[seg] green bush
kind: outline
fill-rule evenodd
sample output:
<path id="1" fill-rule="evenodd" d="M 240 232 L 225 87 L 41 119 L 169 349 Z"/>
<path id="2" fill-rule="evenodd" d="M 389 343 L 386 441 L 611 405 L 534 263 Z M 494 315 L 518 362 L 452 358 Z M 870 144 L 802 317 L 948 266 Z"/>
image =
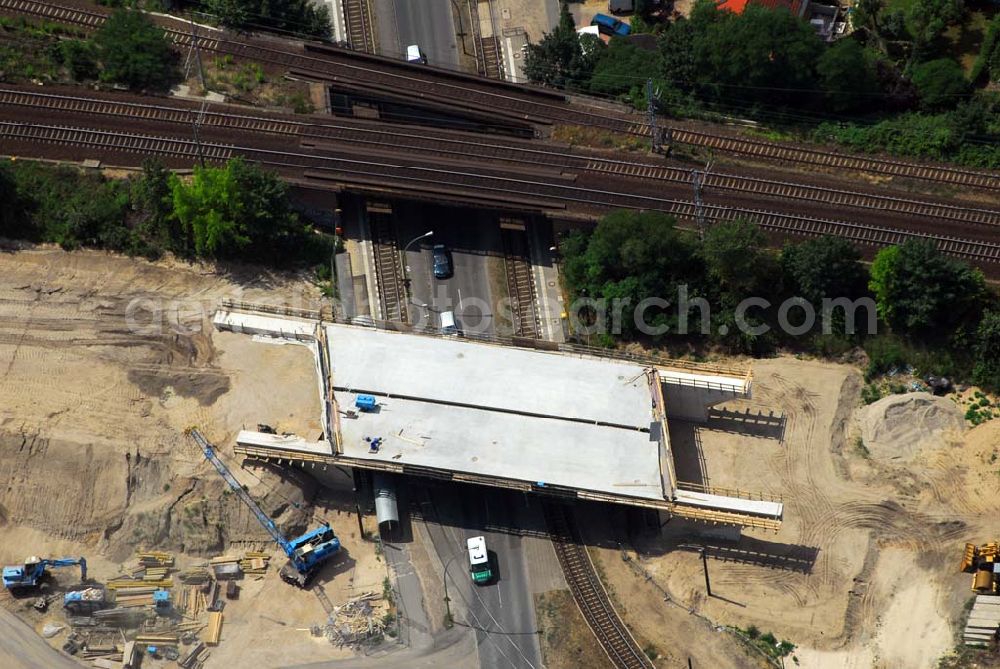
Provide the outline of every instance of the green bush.
<path id="1" fill-rule="evenodd" d="M 337 242 L 332 235 L 316 234 L 293 213 L 285 184 L 272 174 L 237 160 L 224 167 L 199 171 L 190 183 L 182 181 L 155 162 L 146 163 L 142 175 L 125 180 L 109 180 L 100 175 L 64 166 L 55 167 L 33 162 L 0 163 L 0 236 L 61 244 L 65 248 L 93 247 L 156 258 L 168 251 L 184 256 L 229 257 L 283 265 L 328 266 Z"/>
<path id="2" fill-rule="evenodd" d="M 862 389 L 861 397 L 864 404 L 869 405 L 881 399 L 882 397 L 882 393 L 876 384 L 868 383 Z"/>
<path id="3" fill-rule="evenodd" d="M 180 79 L 176 56 L 162 29 L 156 26 L 142 12 L 127 10 L 116 10 L 98 30 L 94 38 L 102 66 L 101 76 L 103 80 L 123 84 L 133 89 L 167 90 Z"/>
<path id="4" fill-rule="evenodd" d="M 922 106 L 929 110 L 938 110 L 952 108 L 969 95 L 970 87 L 964 76 L 964 69 L 955 61 L 948 58 L 941 58 L 914 66 L 911 78 L 920 93 Z"/>
<path id="5" fill-rule="evenodd" d="M 962 116 L 963 106 L 952 112 L 936 114 L 916 113 L 907 113 L 866 126 L 852 123 L 822 123 L 810 134 L 814 140 L 823 143 L 836 143 L 860 152 L 883 152 L 901 156 L 950 161 L 972 167 L 991 169 L 1000 168 L 1000 145 L 995 142 L 968 143 L 965 138 L 969 132 L 983 134 L 987 129 L 969 128 L 967 120 Z M 987 113 L 990 117 L 997 118 L 997 112 L 991 109 Z M 984 98 L 980 94 L 971 103 Z"/>
<path id="6" fill-rule="evenodd" d="M 321 3 L 313 3 L 308 0 L 283 0 L 279 2 L 256 2 L 252 0 L 205 0 L 204 6 L 207 11 L 217 17 L 225 25 L 238 28 L 251 29 L 261 27 L 326 39 L 331 37 L 331 22 L 328 5 Z"/>
<path id="7" fill-rule="evenodd" d="M 976 332 L 976 342 L 974 347 L 976 360 L 973 370 L 973 379 L 976 384 L 995 392 L 1000 391 L 1000 311 L 988 310 L 983 315 Z M 984 395 L 980 401 L 986 400 Z"/>
<path id="8" fill-rule="evenodd" d="M 85 40 L 64 40 L 59 43 L 59 59 L 67 69 L 71 77 L 77 81 L 85 81 L 97 79 L 99 75 L 99 69 L 93 44 Z"/>
<path id="9" fill-rule="evenodd" d="M 905 349 L 898 339 L 890 335 L 883 335 L 866 339 L 864 345 L 865 350 L 869 358 L 869 362 L 865 371 L 865 378 L 869 381 L 893 369 L 898 369 L 907 365 Z"/>
<path id="10" fill-rule="evenodd" d="M 995 15 L 988 25 L 977 57 L 969 76 L 969 80 L 974 84 L 978 83 L 984 76 L 991 81 L 1000 79 L 1000 38 L 1000 15 Z"/>

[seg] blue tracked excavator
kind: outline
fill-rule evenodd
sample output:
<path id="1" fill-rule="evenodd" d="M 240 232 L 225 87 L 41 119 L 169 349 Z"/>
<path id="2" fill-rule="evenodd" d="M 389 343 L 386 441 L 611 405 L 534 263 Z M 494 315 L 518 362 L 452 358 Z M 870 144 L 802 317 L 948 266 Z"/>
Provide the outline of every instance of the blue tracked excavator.
<path id="1" fill-rule="evenodd" d="M 286 539 L 273 521 L 247 492 L 216 453 L 214 447 L 195 429 L 189 433 L 202 450 L 205 456 L 254 515 L 288 557 L 288 562 L 280 571 L 281 578 L 287 582 L 300 587 L 305 587 L 318 568 L 339 551 L 340 541 L 327 523 L 293 539 Z"/>

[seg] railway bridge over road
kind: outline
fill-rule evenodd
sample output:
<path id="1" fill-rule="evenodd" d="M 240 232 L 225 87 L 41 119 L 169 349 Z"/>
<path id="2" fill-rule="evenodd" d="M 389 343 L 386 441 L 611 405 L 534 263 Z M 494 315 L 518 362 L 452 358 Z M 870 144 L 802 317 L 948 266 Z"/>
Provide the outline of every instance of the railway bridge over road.
<path id="1" fill-rule="evenodd" d="M 243 303 L 225 302 L 213 319 L 219 330 L 298 340 L 314 350 L 324 411 L 324 441 L 312 442 L 292 437 L 242 431 L 237 439 L 236 453 L 286 462 L 337 465 L 478 484 L 574 499 L 601 501 L 655 509 L 667 514 L 717 524 L 778 530 L 784 511 L 780 500 L 732 490 L 722 491 L 678 481 L 667 423 L 672 415 L 685 420 L 706 420 L 708 407 L 728 399 L 748 397 L 752 390 L 751 372 L 678 361 L 619 359 L 580 353 L 569 347 L 533 340 L 483 341 L 409 331 L 343 323 L 333 323 Z M 375 406 L 365 411 L 356 406 L 360 395 L 375 397 Z"/>

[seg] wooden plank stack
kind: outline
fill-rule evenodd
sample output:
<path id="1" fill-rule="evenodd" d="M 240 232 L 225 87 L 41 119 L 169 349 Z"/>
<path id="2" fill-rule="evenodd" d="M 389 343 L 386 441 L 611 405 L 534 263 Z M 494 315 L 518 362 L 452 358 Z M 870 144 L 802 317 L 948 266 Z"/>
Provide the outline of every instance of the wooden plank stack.
<path id="1" fill-rule="evenodd" d="M 143 633 L 136 635 L 135 640 L 137 644 L 154 645 L 170 645 L 177 646 L 179 643 L 179 637 L 176 633 L 158 632 L 156 633 Z"/>
<path id="2" fill-rule="evenodd" d="M 125 608 L 129 608 L 147 606 L 152 606 L 154 603 L 152 592 L 148 594 L 142 594 L 120 595 L 116 594 L 115 603 L 117 607 Z"/>
<path id="3" fill-rule="evenodd" d="M 185 584 L 199 585 L 207 582 L 211 577 L 209 570 L 203 567 L 197 567 L 195 568 L 187 569 L 182 571 L 178 574 L 178 578 Z"/>
<path id="4" fill-rule="evenodd" d="M 207 598 L 200 586 L 191 585 L 186 587 L 180 588 L 175 603 L 175 608 L 183 612 L 187 617 L 196 619 L 207 610 L 208 606 Z"/>
<path id="5" fill-rule="evenodd" d="M 148 580 L 125 578 L 110 580 L 106 586 L 108 590 L 116 590 L 120 588 L 133 588 L 142 587 L 165 588 L 171 588 L 173 585 L 173 580 L 169 578 L 157 580 Z"/>
<path id="6" fill-rule="evenodd" d="M 174 565 L 174 556 L 168 553 L 157 551 L 139 551 L 136 555 L 140 566 L 147 567 L 168 567 L 172 568 Z"/>
<path id="7" fill-rule="evenodd" d="M 206 660 L 209 653 L 204 643 L 198 643 L 189 653 L 178 661 L 178 665 L 184 669 L 192 669 L 203 664 Z"/>
<path id="8" fill-rule="evenodd" d="M 246 552 L 243 559 L 240 560 L 240 566 L 245 574 L 266 574 L 270 556 L 266 553 L 260 552 Z"/>
<path id="9" fill-rule="evenodd" d="M 223 616 L 222 611 L 214 611 L 208 613 L 208 626 L 205 633 L 204 641 L 208 646 L 218 645 L 221 635 Z"/>

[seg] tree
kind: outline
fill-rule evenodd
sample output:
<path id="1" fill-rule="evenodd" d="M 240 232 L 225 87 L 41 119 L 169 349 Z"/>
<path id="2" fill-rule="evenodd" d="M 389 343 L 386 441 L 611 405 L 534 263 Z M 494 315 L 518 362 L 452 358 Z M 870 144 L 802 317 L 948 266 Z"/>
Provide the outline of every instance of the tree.
<path id="1" fill-rule="evenodd" d="M 591 92 L 608 96 L 628 95 L 633 105 L 642 108 L 645 103 L 645 92 L 646 80 L 651 78 L 655 79 L 659 76 L 660 68 L 658 54 L 647 51 L 622 40 L 614 39 L 608 48 L 603 50 L 591 76 L 589 88 Z"/>
<path id="2" fill-rule="evenodd" d="M 98 78 L 100 71 L 95 56 L 93 43 L 85 40 L 64 40 L 59 42 L 59 58 L 75 81 L 84 81 Z"/>
<path id="3" fill-rule="evenodd" d="M 677 20 L 666 24 L 659 39 L 660 63 L 662 70 L 662 76 L 671 87 L 681 91 L 690 91 L 694 90 L 697 78 L 697 70 L 693 55 L 693 46 L 698 28 L 694 18 L 697 14 L 692 14 L 691 20 L 682 17 Z M 718 12 L 714 12 L 712 16 L 718 16 Z M 702 5 L 696 5 L 696 10 Z"/>
<path id="4" fill-rule="evenodd" d="M 288 242 L 294 239 L 302 239 L 305 229 L 291 209 L 288 201 L 287 186 L 274 175 L 240 159 L 233 159 L 223 168 L 196 168 L 189 183 L 172 174 L 169 180 L 173 208 L 172 217 L 176 220 L 197 257 L 234 257 L 239 254 L 251 259 L 274 259 L 286 251 Z"/>
<path id="5" fill-rule="evenodd" d="M 697 258 L 695 243 L 690 234 L 676 230 L 674 218 L 658 212 L 636 212 L 623 210 L 611 213 L 604 217 L 589 235 L 578 233 L 567 237 L 561 244 L 567 286 L 574 296 L 609 300 L 626 300 L 628 306 L 621 321 L 624 335 L 636 334 L 636 325 L 629 316 L 638 304 L 649 297 L 675 302 L 679 286 L 686 285 L 691 296 L 698 294 L 703 274 L 702 266 Z M 676 311 L 656 314 L 654 309 L 647 315 L 647 322 L 673 326 Z"/>
<path id="6" fill-rule="evenodd" d="M 145 89 L 166 90 L 179 79 L 177 60 L 162 29 L 154 25 L 143 13 L 136 11 L 116 10 L 100 28 L 94 38 L 102 68 L 101 75 L 102 80 L 124 84 L 133 89 Z"/>
<path id="7" fill-rule="evenodd" d="M 817 64 L 817 71 L 822 88 L 826 91 L 827 100 L 835 111 L 851 111 L 873 107 L 878 100 L 879 87 L 872 58 L 865 51 L 859 43 L 852 39 L 842 39 L 827 49 L 821 56 Z"/>
<path id="8" fill-rule="evenodd" d="M 914 42 L 914 47 L 919 53 L 938 38 L 945 30 L 949 26 L 961 21 L 965 13 L 964 0 L 916 0 L 910 5 L 906 15 L 906 27 Z"/>
<path id="9" fill-rule="evenodd" d="M 811 26 L 785 9 L 774 10 L 751 4 L 738 15 L 706 5 L 705 0 L 701 0 L 697 11 L 692 14 L 695 31 L 692 47 L 692 55 L 696 77 L 702 91 L 718 98 L 756 100 L 769 103 L 802 102 L 805 98 L 796 89 L 810 91 L 815 88 L 815 64 L 826 47 Z"/>
<path id="10" fill-rule="evenodd" d="M 233 256 L 248 246 L 251 240 L 246 233 L 242 218 L 237 187 L 230 171 L 226 169 L 196 167 L 189 183 L 185 183 L 175 175 L 171 175 L 170 182 L 172 195 L 173 215 L 183 228 L 187 237 L 192 241 L 196 255 L 206 257 Z"/>
<path id="11" fill-rule="evenodd" d="M 171 197 L 170 172 L 156 159 L 147 159 L 143 164 L 143 172 L 141 177 L 132 183 L 131 194 L 133 213 L 132 224 L 135 236 L 133 252 L 152 258 L 159 257 L 166 249 L 185 256 L 191 252 L 185 243 L 186 239 L 177 221 L 171 217 Z"/>
<path id="12" fill-rule="evenodd" d="M 984 278 L 981 272 L 962 262 L 942 254 L 931 240 L 911 239 L 896 247 L 889 247 L 879 252 L 871 268 L 869 287 L 875 295 L 879 315 L 898 333 L 942 339 L 951 334 L 957 326 L 975 316 L 981 307 L 986 291 Z"/>
<path id="13" fill-rule="evenodd" d="M 824 298 L 834 299 L 844 297 L 853 300 L 865 293 L 866 272 L 860 261 L 861 257 L 856 248 L 843 237 L 824 236 L 797 244 L 786 246 L 781 253 L 781 265 L 792 289 L 819 309 Z"/>
<path id="14" fill-rule="evenodd" d="M 884 0 L 858 0 L 854 5 L 851 19 L 852 25 L 856 31 L 865 31 L 867 35 L 873 38 L 877 44 L 882 45 L 882 32 L 881 17 L 884 7 Z"/>
<path id="15" fill-rule="evenodd" d="M 525 74 L 531 81 L 557 87 L 578 90 L 586 90 L 603 45 L 592 36 L 577 36 L 574 19 L 564 1 L 561 5 L 560 22 L 553 31 L 544 35 L 539 44 L 529 44 L 526 54 L 524 68 Z"/>
<path id="16" fill-rule="evenodd" d="M 0 208 L 0 237 L 16 239 L 36 239 L 37 231 L 32 229 L 27 213 L 29 204 L 19 190 L 11 161 L 5 161 L 0 164 L 0 200 L 3 204 Z"/>
<path id="17" fill-rule="evenodd" d="M 976 360 L 973 372 L 973 378 L 974 382 L 994 392 L 1000 391 L 1000 311 L 991 311 L 984 312 L 976 333 L 976 341 L 975 348 Z"/>
<path id="18" fill-rule="evenodd" d="M 927 110 L 938 110 L 955 107 L 958 103 L 967 97 L 970 91 L 970 87 L 964 76 L 964 72 L 961 66 L 953 60 L 948 58 L 942 58 L 914 66 L 911 78 L 920 93 L 921 105 Z"/>
<path id="19" fill-rule="evenodd" d="M 724 293 L 729 293 L 736 302 L 757 293 L 769 283 L 773 283 L 774 262 L 766 250 L 767 238 L 758 226 L 744 220 L 719 222 L 707 230 L 701 251 L 709 277 Z"/>
<path id="20" fill-rule="evenodd" d="M 205 0 L 205 8 L 217 17 L 225 25 L 237 28 L 261 27 L 327 39 L 332 35 L 329 7 L 324 3 L 315 3 L 308 0 L 279 0 L 275 2 L 262 2 L 258 0 Z"/>

